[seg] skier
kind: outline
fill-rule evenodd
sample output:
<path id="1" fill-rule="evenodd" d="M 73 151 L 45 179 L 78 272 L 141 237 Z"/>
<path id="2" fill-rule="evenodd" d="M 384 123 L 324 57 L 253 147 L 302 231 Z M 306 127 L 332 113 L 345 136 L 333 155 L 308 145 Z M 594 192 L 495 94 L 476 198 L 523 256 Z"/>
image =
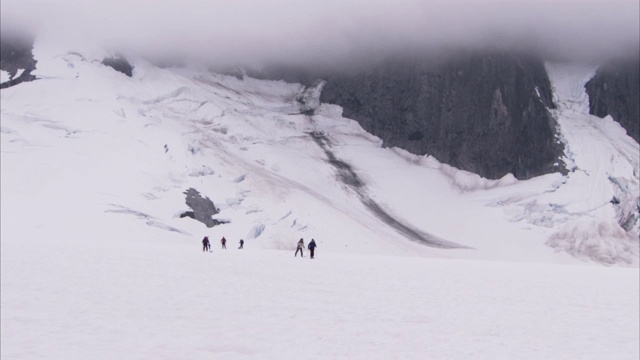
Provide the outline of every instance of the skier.
<path id="1" fill-rule="evenodd" d="M 208 238 L 206 235 L 202 241 L 203 247 L 203 252 L 205 252 L 209 251 L 210 247 L 210 243 Z"/>
<path id="2" fill-rule="evenodd" d="M 314 251 L 317 246 L 314 239 L 313 238 L 309 244 L 308 243 L 308 248 L 310 252 L 310 258 L 313 259 L 314 259 Z"/>
<path id="3" fill-rule="evenodd" d="M 226 249 L 226 238 L 224 237 L 223 236 L 221 240 L 220 240 L 222 245 L 222 249 Z"/>
<path id="4" fill-rule="evenodd" d="M 243 249 L 244 240 L 242 239 L 240 239 L 239 244 L 240 244 L 239 249 Z"/>
<path id="5" fill-rule="evenodd" d="M 294 257 L 297 257 L 298 250 L 300 253 L 302 258 L 303 256 L 304 258 L 303 252 L 304 246 L 304 242 L 302 237 L 298 242 L 297 244 L 297 248 Z"/>

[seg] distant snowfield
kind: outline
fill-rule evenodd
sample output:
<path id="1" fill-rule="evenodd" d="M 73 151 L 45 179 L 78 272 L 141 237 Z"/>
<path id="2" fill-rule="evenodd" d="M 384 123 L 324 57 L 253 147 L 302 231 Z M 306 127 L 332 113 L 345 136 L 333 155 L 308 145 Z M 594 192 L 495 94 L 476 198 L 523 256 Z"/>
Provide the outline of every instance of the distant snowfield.
<path id="1" fill-rule="evenodd" d="M 638 358 L 638 221 L 630 222 L 628 232 L 617 223 L 638 214 L 638 146 L 614 120 L 589 117 L 580 88 L 594 69 L 548 65 L 559 108 L 555 112 L 567 150 L 568 176 L 552 174 L 521 182 L 509 176 L 493 182 L 442 164 L 433 158 L 382 147 L 379 139 L 365 132 L 356 122 L 341 117 L 341 108 L 324 103 L 313 118 L 300 114 L 295 98 L 304 88 L 299 84 L 236 78 L 196 70 L 160 69 L 136 59 L 133 79 L 100 64 L 98 53 L 68 53 L 36 44 L 37 81 L 2 90 L 1 163 L 2 359 L 52 358 L 203 358 L 478 358 L 495 359 Z M 231 222 L 212 228 L 178 214 L 187 210 L 184 191 L 194 187 L 222 210 L 215 218 Z M 318 260 L 293 259 L 295 242 L 301 237 L 318 241 Z M 355 187 L 340 180 L 339 170 L 328 162 L 328 153 L 351 168 L 363 186 Z M 407 233 L 453 245 L 454 250 L 427 246 Z M 212 240 L 214 253 L 202 254 L 200 241 L 205 234 Z M 224 254 L 215 246 L 222 235 L 231 241 Z M 233 248 L 240 238 L 246 239 L 246 252 Z M 322 147 L 310 134 L 322 134 Z M 624 266 L 612 268 L 593 266 L 601 263 Z"/>

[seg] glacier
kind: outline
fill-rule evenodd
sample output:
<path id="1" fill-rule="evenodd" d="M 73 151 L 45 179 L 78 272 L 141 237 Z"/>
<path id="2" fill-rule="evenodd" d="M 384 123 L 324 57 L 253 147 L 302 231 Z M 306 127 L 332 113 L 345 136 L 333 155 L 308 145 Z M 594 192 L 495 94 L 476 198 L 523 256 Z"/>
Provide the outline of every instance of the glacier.
<path id="1" fill-rule="evenodd" d="M 510 175 L 494 181 L 397 148 L 385 148 L 380 139 L 364 131 L 357 122 L 343 117 L 340 106 L 314 103 L 318 92 L 298 84 L 229 76 L 195 68 L 158 68 L 141 58 L 131 58 L 135 68 L 131 79 L 100 63 L 100 51 L 75 52 L 36 43 L 37 80 L 1 90 L 2 358 L 238 358 L 515 358 L 638 359 L 638 243 L 639 147 L 613 119 L 589 116 L 583 87 L 596 68 L 563 64 L 547 64 L 558 107 L 554 111 L 570 172 L 519 181 Z M 195 189 L 215 204 L 219 225 L 209 227 L 182 214 L 190 209 L 185 202 L 186 189 Z M 233 244 L 244 238 L 246 248 L 201 253 L 200 240 L 206 235 L 214 242 L 224 236 Z M 298 238 L 318 242 L 317 259 L 293 259 Z"/>

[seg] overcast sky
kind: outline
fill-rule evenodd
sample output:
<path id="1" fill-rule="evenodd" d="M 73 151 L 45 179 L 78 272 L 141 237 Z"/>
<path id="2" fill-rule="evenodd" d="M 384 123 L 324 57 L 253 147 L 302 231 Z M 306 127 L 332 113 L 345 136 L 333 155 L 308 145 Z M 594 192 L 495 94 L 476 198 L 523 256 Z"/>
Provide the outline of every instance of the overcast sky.
<path id="1" fill-rule="evenodd" d="M 185 53 L 212 60 L 226 62 L 287 59 L 303 62 L 320 58 L 330 61 L 358 57 L 371 57 L 411 50 L 437 51 L 442 48 L 513 47 L 544 52 L 546 56 L 567 56 L 587 60 L 617 54 L 637 54 L 639 50 L 639 0 L 438 0 L 434 1 L 400 0 L 298 0 L 112 0 L 108 1 L 70 0 L 2 0 L 0 4 L 2 29 L 23 28 L 60 37 L 74 35 L 110 46 L 160 54 Z"/>

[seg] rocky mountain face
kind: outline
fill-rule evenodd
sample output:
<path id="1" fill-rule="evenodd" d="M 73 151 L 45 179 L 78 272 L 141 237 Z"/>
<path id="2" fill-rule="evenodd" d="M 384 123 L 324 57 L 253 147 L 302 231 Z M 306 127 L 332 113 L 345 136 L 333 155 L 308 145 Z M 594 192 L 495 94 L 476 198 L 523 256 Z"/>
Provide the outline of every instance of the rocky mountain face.
<path id="1" fill-rule="evenodd" d="M 602 117 L 609 115 L 626 129 L 627 133 L 638 142 L 640 142 L 640 61 L 607 64 L 599 68 L 596 74 L 586 85 L 587 93 L 589 97 L 590 109 L 590 113 L 597 116 Z"/>
<path id="2" fill-rule="evenodd" d="M 131 78 L 133 74 L 133 67 L 127 60 L 124 56 L 120 55 L 110 57 L 105 57 L 102 62 L 103 65 L 108 66 L 112 68 L 117 71 L 122 73 Z"/>
<path id="3" fill-rule="evenodd" d="M 381 138 L 388 147 L 396 146 L 416 154 L 428 154 L 447 164 L 493 179 L 512 173 L 519 179 L 526 179 L 543 174 L 565 170 L 559 158 L 563 155 L 563 147 L 556 137 L 556 123 L 547 109 L 554 108 L 550 84 L 542 61 L 534 58 L 502 53 L 471 55 L 434 63 L 423 60 L 392 62 L 346 73 L 306 73 L 302 71 L 269 70 L 265 76 L 309 84 L 317 75 L 327 81 L 321 95 L 321 101 L 343 106 L 343 116 L 357 120 L 366 130 Z"/>
<path id="4" fill-rule="evenodd" d="M 0 37 L 0 69 L 9 73 L 11 80 L 0 84 L 0 89 L 16 85 L 25 81 L 32 81 L 36 77 L 30 73 L 36 69 L 37 62 L 34 58 L 32 53 L 33 45 L 33 39 L 23 38 L 22 37 L 14 38 Z M 19 70 L 23 70 L 18 76 Z"/>
<path id="5" fill-rule="evenodd" d="M 356 120 L 369 132 L 381 138 L 387 147 L 395 146 L 420 155 L 428 154 L 447 164 L 493 179 L 512 173 L 520 180 L 565 169 L 560 159 L 563 154 L 563 147 L 556 137 L 556 124 L 548 109 L 554 107 L 550 85 L 542 60 L 533 57 L 499 52 L 485 52 L 453 57 L 436 61 L 414 58 L 357 67 L 351 66 L 348 71 L 314 70 L 285 67 L 275 67 L 248 75 L 263 78 L 279 79 L 309 85 L 308 92 L 316 100 L 319 91 L 321 102 L 337 104 L 344 108 L 344 116 Z M 623 126 L 636 141 L 640 141 L 639 86 L 640 76 L 637 62 L 617 63 L 601 67 L 586 87 L 590 100 L 590 112 L 601 117 L 610 115 Z M 11 80 L 0 85 L 3 88 L 36 79 L 31 73 L 37 67 L 32 52 L 33 40 L 1 38 L 0 68 L 10 74 Z M 133 67 L 122 57 L 104 58 L 103 64 L 132 77 Z M 312 115 L 313 109 L 304 111 Z"/>

